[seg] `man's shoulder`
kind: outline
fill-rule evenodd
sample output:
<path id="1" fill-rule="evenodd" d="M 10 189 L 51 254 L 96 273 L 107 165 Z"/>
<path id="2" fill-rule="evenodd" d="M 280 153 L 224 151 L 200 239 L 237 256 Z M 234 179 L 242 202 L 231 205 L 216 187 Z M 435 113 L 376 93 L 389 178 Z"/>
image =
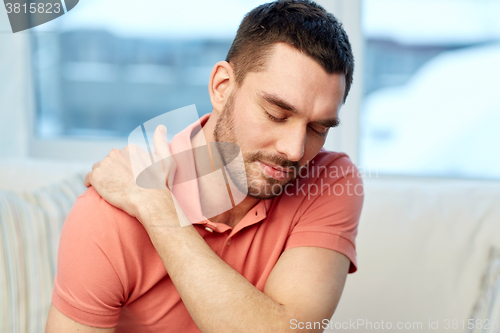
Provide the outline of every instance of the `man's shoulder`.
<path id="1" fill-rule="evenodd" d="M 315 182 L 320 178 L 325 180 L 328 179 L 335 182 L 340 179 L 348 177 L 361 178 L 361 175 L 359 170 L 346 153 L 330 151 L 322 149 L 308 164 L 301 173 L 300 175 L 303 181 L 308 182 Z"/>
<path id="2" fill-rule="evenodd" d="M 138 227 L 134 227 L 134 219 L 124 212 L 115 208 L 105 201 L 101 197 L 93 187 L 89 187 L 85 192 L 78 197 L 65 221 L 59 242 L 57 268 L 57 272 L 54 283 L 54 292 L 51 300 L 59 310 L 72 319 L 90 326 L 99 326 L 105 320 L 113 321 L 118 320 L 120 308 L 126 300 L 140 273 L 136 263 L 141 261 L 136 259 L 140 254 L 141 245 L 138 241 Z"/>
<path id="3" fill-rule="evenodd" d="M 347 256 L 351 261 L 350 273 L 354 272 L 356 268 L 355 239 L 364 196 L 361 174 L 349 157 L 344 153 L 321 150 L 315 158 L 302 170 L 298 179 L 285 188 L 284 194 L 275 206 L 281 205 L 280 218 L 286 214 L 293 216 L 290 220 L 292 232 L 287 241 L 286 249 L 302 246 L 308 246 L 321 247 L 337 251 Z"/>
<path id="4" fill-rule="evenodd" d="M 78 197 L 64 224 L 59 242 L 57 276 L 55 286 L 58 294 L 68 302 L 81 306 L 85 303 L 89 313 L 93 311 L 104 311 L 100 308 L 104 303 L 117 308 L 124 304 L 132 288 L 141 288 L 145 280 L 141 280 L 144 271 L 164 273 L 156 267 L 162 267 L 162 263 L 153 246 L 146 231 L 138 220 L 105 201 L 93 187 L 89 187 L 85 192 Z"/>
<path id="5" fill-rule="evenodd" d="M 345 164 L 354 165 L 352 161 L 348 155 L 346 153 L 342 152 L 338 152 L 327 150 L 323 148 L 322 148 L 312 161 L 314 161 L 318 164 Z"/>
<path id="6" fill-rule="evenodd" d="M 118 222 L 133 221 L 138 222 L 135 218 L 129 215 L 125 212 L 115 207 L 110 204 L 100 196 L 93 186 L 90 186 L 87 190 L 78 197 L 74 205 L 72 210 L 76 210 L 85 215 L 89 214 L 96 215 L 100 215 L 104 219 L 111 223 L 117 224 Z"/>
<path id="7" fill-rule="evenodd" d="M 63 231 L 67 231 L 62 236 L 68 235 L 79 236 L 80 240 L 86 237 L 95 240 L 101 239 L 103 241 L 118 237 L 118 238 L 133 239 L 140 236 L 141 233 L 145 233 L 139 221 L 125 212 L 113 206 L 103 199 L 91 185 L 86 191 L 77 198 L 64 224 Z"/>

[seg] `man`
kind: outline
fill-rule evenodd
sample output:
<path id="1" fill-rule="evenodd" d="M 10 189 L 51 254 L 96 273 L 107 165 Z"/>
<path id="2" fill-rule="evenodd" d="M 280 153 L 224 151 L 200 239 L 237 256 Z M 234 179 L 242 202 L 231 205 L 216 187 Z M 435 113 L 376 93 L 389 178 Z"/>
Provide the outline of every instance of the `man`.
<path id="1" fill-rule="evenodd" d="M 339 109 L 344 102 L 352 82 L 353 58 L 347 35 L 334 17 L 312 2 L 285 0 L 259 6 L 244 17 L 226 60 L 215 64 L 208 86 L 214 112 L 201 118 L 201 129 L 193 124 L 177 135 L 169 145 L 165 140 L 165 129 L 161 126 L 155 131 L 154 144 L 157 155 L 172 155 L 212 142 L 228 142 L 238 144 L 244 159 L 249 194 L 240 203 L 222 214 L 182 227 L 170 190 L 145 189 L 136 185 L 130 166 L 131 147 L 113 151 L 86 176 L 85 183 L 89 188 L 77 201 L 65 223 L 59 246 L 58 268 L 46 332 L 252 332 L 323 331 L 319 322 L 332 316 L 340 298 L 347 274 L 356 271 L 354 242 L 363 199 L 361 181 L 353 164 L 346 155 L 322 150 L 328 130 L 338 124 Z M 186 196 L 197 198 L 204 190 L 201 185 L 186 190 Z M 210 198 L 216 205 L 218 198 L 216 190 Z M 182 173 L 182 167 L 178 165 L 175 177 Z M 276 196 L 276 186 L 283 190 Z"/>

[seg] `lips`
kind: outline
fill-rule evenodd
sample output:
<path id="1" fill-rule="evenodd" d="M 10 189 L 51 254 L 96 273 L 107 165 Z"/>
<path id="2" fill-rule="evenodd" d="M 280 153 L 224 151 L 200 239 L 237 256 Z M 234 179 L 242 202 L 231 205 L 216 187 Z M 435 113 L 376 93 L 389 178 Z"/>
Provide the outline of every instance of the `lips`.
<path id="1" fill-rule="evenodd" d="M 269 177 L 279 180 L 285 180 L 290 177 L 289 176 L 290 173 L 293 172 L 293 168 L 286 168 L 269 164 L 259 161 L 264 173 Z"/>

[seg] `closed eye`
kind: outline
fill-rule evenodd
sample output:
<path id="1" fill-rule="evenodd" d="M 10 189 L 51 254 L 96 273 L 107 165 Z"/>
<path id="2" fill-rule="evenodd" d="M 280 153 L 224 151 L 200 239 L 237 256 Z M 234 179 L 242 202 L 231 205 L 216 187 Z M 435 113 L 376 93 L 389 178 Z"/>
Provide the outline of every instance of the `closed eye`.
<path id="1" fill-rule="evenodd" d="M 322 132 L 318 131 L 315 129 L 311 127 L 309 127 L 314 133 L 320 137 L 325 137 L 328 132 L 328 128 L 327 128 Z"/>
<path id="2" fill-rule="evenodd" d="M 272 121 L 279 122 L 283 122 L 287 119 L 285 118 L 279 118 L 274 116 L 268 112 L 264 110 L 269 119 L 273 120 Z"/>
<path id="3" fill-rule="evenodd" d="M 268 112 L 264 110 L 266 114 L 269 119 L 275 122 L 282 123 L 288 118 L 284 117 L 286 118 L 280 118 L 276 117 Z M 314 127 L 309 127 L 310 130 L 316 135 L 320 137 L 325 137 L 328 132 L 328 128 L 325 128 L 324 131 L 319 131 L 313 128 Z"/>

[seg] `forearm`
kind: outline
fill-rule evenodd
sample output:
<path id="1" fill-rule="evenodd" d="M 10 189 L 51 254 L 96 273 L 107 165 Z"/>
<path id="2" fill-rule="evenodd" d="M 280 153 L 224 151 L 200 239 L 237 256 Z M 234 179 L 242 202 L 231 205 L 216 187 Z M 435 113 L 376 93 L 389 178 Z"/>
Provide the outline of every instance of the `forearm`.
<path id="1" fill-rule="evenodd" d="M 202 332 L 282 332 L 289 328 L 290 317 L 285 306 L 281 305 L 257 289 L 240 274 L 233 269 L 217 256 L 198 233 L 193 226 L 179 228 L 163 227 L 158 226 L 147 228 L 149 235 L 186 307 L 195 322 Z"/>

